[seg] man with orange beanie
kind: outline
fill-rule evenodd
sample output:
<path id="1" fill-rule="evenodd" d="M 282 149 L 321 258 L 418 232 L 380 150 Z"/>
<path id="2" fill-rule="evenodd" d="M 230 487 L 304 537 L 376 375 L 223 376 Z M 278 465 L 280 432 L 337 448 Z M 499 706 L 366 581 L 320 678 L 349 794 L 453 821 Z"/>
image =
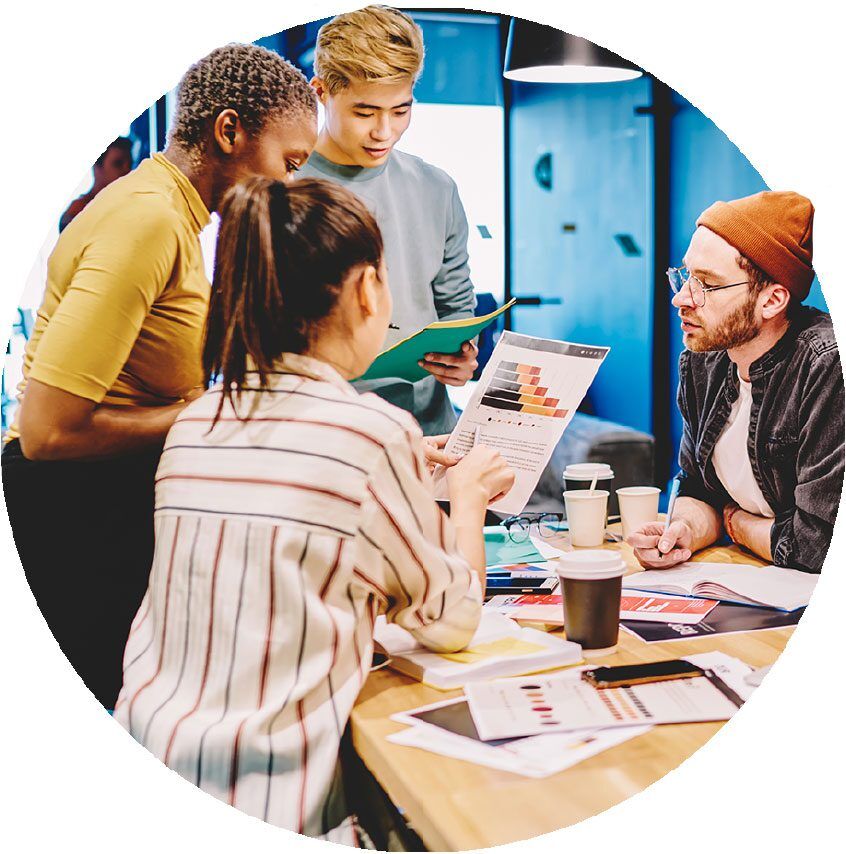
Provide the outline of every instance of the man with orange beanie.
<path id="1" fill-rule="evenodd" d="M 775 565 L 819 572 L 828 549 L 842 489 L 844 466 L 844 382 L 830 315 L 802 305 L 813 282 L 812 251 L 813 206 L 809 200 L 793 192 L 763 192 L 742 199 L 712 204 L 700 217 L 682 266 L 667 271 L 687 348 L 680 356 L 678 401 L 684 424 L 679 460 L 683 479 L 670 526 L 646 525 L 628 538 L 640 563 L 649 568 L 672 567 L 726 534 L 735 542 Z"/>

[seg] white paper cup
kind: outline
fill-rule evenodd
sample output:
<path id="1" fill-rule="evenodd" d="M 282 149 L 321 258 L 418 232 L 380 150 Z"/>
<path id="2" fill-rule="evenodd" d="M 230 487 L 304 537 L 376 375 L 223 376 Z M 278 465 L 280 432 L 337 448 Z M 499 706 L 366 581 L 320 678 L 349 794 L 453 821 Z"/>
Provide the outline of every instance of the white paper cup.
<path id="1" fill-rule="evenodd" d="M 614 480 L 615 476 L 611 466 L 605 463 L 577 463 L 567 465 L 563 472 L 563 487 L 564 491 L 589 490 L 595 479 L 597 488 L 609 490 L 609 504 L 608 512 L 616 513 L 615 505 L 616 497 L 614 490 Z"/>
<path id="2" fill-rule="evenodd" d="M 604 544 L 609 491 L 596 489 L 592 491 L 588 490 L 567 490 L 563 492 L 570 535 L 571 545 L 575 547 L 586 547 L 591 548 L 600 546 Z"/>
<path id="3" fill-rule="evenodd" d="M 613 652 L 618 641 L 622 579 L 626 566 L 619 553 L 607 550 L 587 550 L 563 554 L 558 560 L 556 570 L 560 580 L 564 606 L 564 624 L 568 639 L 580 644 L 585 658 L 599 657 Z"/>
<path id="4" fill-rule="evenodd" d="M 658 513 L 658 506 L 660 491 L 657 487 L 645 486 L 633 486 L 617 489 L 616 492 L 618 499 L 622 524 L 622 531 L 624 539 L 643 526 L 656 521 Z"/>

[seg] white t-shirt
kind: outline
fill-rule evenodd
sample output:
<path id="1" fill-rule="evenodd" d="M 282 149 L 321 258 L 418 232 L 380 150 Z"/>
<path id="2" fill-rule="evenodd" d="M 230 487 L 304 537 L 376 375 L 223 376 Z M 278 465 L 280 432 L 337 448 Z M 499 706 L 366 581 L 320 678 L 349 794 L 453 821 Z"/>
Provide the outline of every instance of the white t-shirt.
<path id="1" fill-rule="evenodd" d="M 750 513 L 774 519 L 774 513 L 764 497 L 753 473 L 747 447 L 752 400 L 751 382 L 745 381 L 739 378 L 739 395 L 733 405 L 727 422 L 715 446 L 712 459 L 716 473 L 728 493 L 740 507 Z"/>

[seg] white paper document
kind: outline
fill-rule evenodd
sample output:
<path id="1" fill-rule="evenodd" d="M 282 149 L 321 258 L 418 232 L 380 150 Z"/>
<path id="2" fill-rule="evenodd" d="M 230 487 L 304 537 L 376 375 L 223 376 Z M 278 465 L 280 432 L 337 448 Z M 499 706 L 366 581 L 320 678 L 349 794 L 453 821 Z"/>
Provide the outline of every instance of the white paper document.
<path id="1" fill-rule="evenodd" d="M 541 778 L 565 770 L 590 757 L 647 732 L 651 727 L 641 726 L 604 730 L 586 730 L 564 733 L 549 733 L 532 737 L 509 739 L 486 743 L 480 740 L 464 697 L 436 703 L 393 716 L 393 720 L 407 724 L 408 728 L 387 737 L 390 742 L 423 749 L 427 751 L 534 778 Z"/>
<path id="2" fill-rule="evenodd" d="M 498 342 L 469 402 L 447 442 L 445 452 L 461 457 L 471 449 L 478 435 L 478 443 L 498 450 L 516 472 L 516 482 L 507 495 L 490 506 L 491 510 L 515 515 L 523 511 L 555 447 L 584 397 L 610 348 L 584 345 L 532 337 L 505 331 Z M 448 499 L 444 471 L 435 471 L 436 495 L 439 499 Z"/>
<path id="3" fill-rule="evenodd" d="M 580 669 L 549 676 L 522 677 L 465 685 L 465 692 L 477 732 L 484 741 L 590 728 L 614 728 L 634 725 L 679 723 L 728 720 L 740 706 L 706 676 L 650 683 L 617 688 L 596 688 L 582 679 Z"/>
<path id="4" fill-rule="evenodd" d="M 684 656 L 684 660 L 704 669 L 710 670 L 720 678 L 726 686 L 735 692 L 742 701 L 748 700 L 754 691 L 755 685 L 749 682 L 746 678 L 753 673 L 753 668 L 741 660 L 718 651 L 708 652 Z"/>

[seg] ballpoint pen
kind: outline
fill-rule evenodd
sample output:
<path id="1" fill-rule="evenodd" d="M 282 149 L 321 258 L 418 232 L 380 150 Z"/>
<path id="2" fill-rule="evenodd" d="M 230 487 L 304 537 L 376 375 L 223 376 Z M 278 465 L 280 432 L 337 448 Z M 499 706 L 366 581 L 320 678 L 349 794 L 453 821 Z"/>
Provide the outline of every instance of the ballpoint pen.
<path id="1" fill-rule="evenodd" d="M 670 491 L 668 505 L 665 522 L 664 530 L 666 533 L 671 521 L 675 503 L 679 492 L 682 476 L 681 471 L 673 479 Z"/>

